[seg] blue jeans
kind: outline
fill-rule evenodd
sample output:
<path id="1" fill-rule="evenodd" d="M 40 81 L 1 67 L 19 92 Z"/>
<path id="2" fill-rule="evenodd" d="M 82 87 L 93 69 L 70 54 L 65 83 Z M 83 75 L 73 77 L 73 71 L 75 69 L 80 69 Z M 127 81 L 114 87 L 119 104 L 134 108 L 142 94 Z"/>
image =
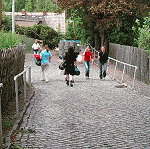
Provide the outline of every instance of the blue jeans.
<path id="1" fill-rule="evenodd" d="M 85 76 L 88 77 L 89 77 L 89 73 L 90 65 L 90 61 L 85 61 L 84 59 L 85 69 L 86 67 L 86 72 Z"/>
<path id="2" fill-rule="evenodd" d="M 104 76 L 103 74 L 105 73 L 106 75 L 106 70 L 107 64 L 105 62 L 102 66 L 102 63 L 99 62 L 100 71 L 100 75 L 102 78 L 102 74 Z M 102 68 L 103 66 L 103 70 L 102 72 Z"/>

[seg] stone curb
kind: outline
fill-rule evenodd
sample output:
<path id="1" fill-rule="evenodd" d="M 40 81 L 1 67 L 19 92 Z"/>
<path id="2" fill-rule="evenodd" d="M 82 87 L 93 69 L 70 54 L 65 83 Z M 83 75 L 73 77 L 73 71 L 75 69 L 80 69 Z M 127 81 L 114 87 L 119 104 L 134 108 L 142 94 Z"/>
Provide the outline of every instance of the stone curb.
<path id="1" fill-rule="evenodd" d="M 7 143 L 6 144 L 2 144 L 2 148 L 6 148 L 9 149 L 11 145 L 11 140 L 14 130 L 18 130 L 20 126 L 21 122 L 22 124 L 23 118 L 27 110 L 30 105 L 31 99 L 34 97 L 35 91 L 33 88 L 33 94 L 32 92 L 28 100 L 25 105 L 23 110 L 22 111 L 20 115 L 18 115 L 18 119 L 20 119 L 16 121 L 10 133 L 7 135 L 6 140 Z"/>

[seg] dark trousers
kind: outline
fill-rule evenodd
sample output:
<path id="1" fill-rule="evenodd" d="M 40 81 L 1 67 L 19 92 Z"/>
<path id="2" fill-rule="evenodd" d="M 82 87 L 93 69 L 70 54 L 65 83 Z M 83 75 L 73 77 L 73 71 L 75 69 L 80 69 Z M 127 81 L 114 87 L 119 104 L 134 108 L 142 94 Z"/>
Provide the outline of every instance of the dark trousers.
<path id="1" fill-rule="evenodd" d="M 99 62 L 100 72 L 100 77 L 106 77 L 106 68 L 107 64 L 105 63 L 103 64 Z"/>

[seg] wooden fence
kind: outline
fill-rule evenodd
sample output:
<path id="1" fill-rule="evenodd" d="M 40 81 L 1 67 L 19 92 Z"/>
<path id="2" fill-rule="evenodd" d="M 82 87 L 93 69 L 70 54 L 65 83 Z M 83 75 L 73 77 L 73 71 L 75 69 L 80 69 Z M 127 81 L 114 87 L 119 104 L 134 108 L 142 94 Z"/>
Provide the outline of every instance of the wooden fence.
<path id="1" fill-rule="evenodd" d="M 111 57 L 120 61 L 128 63 L 132 65 L 134 65 L 138 67 L 136 75 L 136 79 L 145 83 L 148 84 L 150 83 L 149 81 L 150 77 L 150 69 L 149 71 L 150 60 L 148 52 L 142 49 L 141 49 L 134 47 L 126 46 L 117 44 L 109 43 L 109 53 L 110 57 Z M 126 66 L 125 73 L 126 73 L 133 78 L 134 70 L 132 67 L 128 66 Z M 122 64 L 118 64 L 118 66 L 119 70 L 123 70 L 123 66 Z"/>
<path id="2" fill-rule="evenodd" d="M 1 100 L 2 106 L 4 109 L 6 105 L 7 106 L 8 101 L 13 98 L 15 97 L 15 87 L 14 76 L 18 74 L 24 70 L 25 53 L 25 49 L 23 45 L 20 45 L 16 47 L 15 48 L 6 50 L 0 49 L 0 82 L 4 83 L 3 84 L 2 96 Z M 22 91 L 23 85 L 23 76 L 21 77 L 19 77 L 18 80 L 19 91 Z"/>

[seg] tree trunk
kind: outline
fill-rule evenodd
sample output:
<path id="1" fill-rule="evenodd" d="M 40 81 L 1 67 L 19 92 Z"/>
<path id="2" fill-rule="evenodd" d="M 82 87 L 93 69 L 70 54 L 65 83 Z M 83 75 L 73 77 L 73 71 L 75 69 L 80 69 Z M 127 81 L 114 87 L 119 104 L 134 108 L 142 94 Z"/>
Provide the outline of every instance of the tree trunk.
<path id="1" fill-rule="evenodd" d="M 103 31 L 99 34 L 101 34 L 101 46 L 104 46 L 107 53 L 108 52 L 109 54 L 109 44 L 107 40 L 107 33 L 106 35 L 105 31 Z"/>
<path id="2" fill-rule="evenodd" d="M 95 38 L 95 48 L 98 52 L 101 46 L 101 39 L 100 34 L 101 33 L 97 32 L 94 34 Z"/>

